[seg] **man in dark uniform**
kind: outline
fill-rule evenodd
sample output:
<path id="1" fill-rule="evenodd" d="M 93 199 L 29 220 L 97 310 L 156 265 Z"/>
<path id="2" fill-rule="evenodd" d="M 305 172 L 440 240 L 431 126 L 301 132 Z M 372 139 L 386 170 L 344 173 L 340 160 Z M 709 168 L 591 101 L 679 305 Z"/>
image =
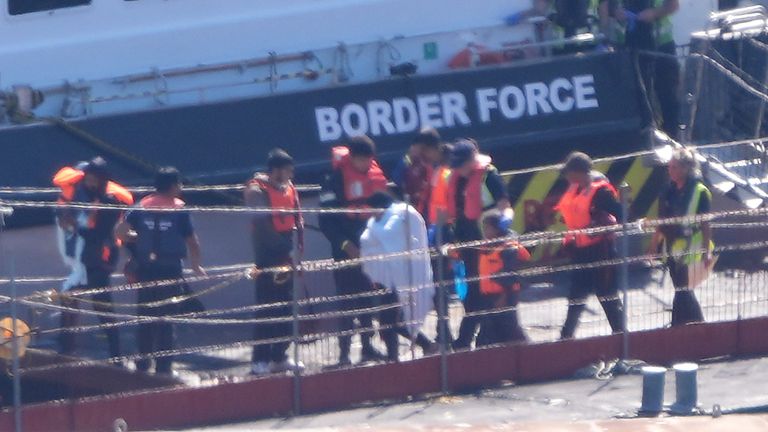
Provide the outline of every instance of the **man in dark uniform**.
<path id="1" fill-rule="evenodd" d="M 367 207 L 367 201 L 374 193 L 387 190 L 387 180 L 375 159 L 375 144 L 368 136 L 350 137 L 346 146 L 333 148 L 333 170 L 323 184 L 320 199 L 321 208 L 347 208 L 353 210 L 359 210 Z M 360 237 L 365 229 L 369 214 L 363 213 L 321 213 L 319 217 L 320 228 L 331 244 L 334 261 L 340 261 L 359 258 Z M 373 335 L 372 324 L 373 315 L 369 312 L 353 315 L 346 315 L 340 319 L 340 331 L 348 332 L 354 328 L 354 322 L 356 318 L 363 329 L 360 335 L 362 346 L 361 356 L 363 361 L 386 361 L 386 356 L 374 348 L 371 341 Z M 334 277 L 338 295 L 356 295 L 372 290 L 372 284 L 359 265 L 334 269 Z M 340 309 L 347 312 L 369 308 L 376 304 L 376 299 L 370 296 L 363 296 L 352 299 L 340 301 Z M 351 335 L 346 334 L 339 337 L 339 365 L 350 365 Z"/>
<path id="2" fill-rule="evenodd" d="M 678 94 L 680 83 L 680 69 L 676 54 L 676 47 L 671 16 L 679 10 L 679 0 L 602 0 L 600 8 L 601 22 L 611 17 L 624 24 L 625 32 L 623 44 L 627 49 L 639 54 L 638 60 L 641 74 L 649 103 L 657 99 L 661 114 L 661 128 L 671 137 L 678 138 L 680 130 L 680 103 Z M 641 53 L 651 51 L 660 55 Z"/>
<path id="3" fill-rule="evenodd" d="M 149 211 L 143 209 L 181 209 L 186 204 L 180 198 L 182 188 L 180 172 L 172 167 L 160 168 L 155 180 L 155 192 L 141 200 L 139 204 L 140 210 L 133 210 L 126 215 L 125 221 L 118 226 L 117 234 L 125 243 L 134 242 L 132 249 L 136 266 L 136 276 L 139 282 L 149 282 L 163 280 L 178 280 L 177 283 L 140 289 L 138 293 L 139 311 L 140 315 L 157 316 L 168 316 L 180 313 L 179 304 L 167 301 L 173 297 L 182 295 L 184 291 L 181 280 L 183 276 L 183 262 L 188 256 L 191 269 L 198 275 L 206 275 L 201 265 L 201 255 L 199 241 L 193 227 L 189 213 L 182 211 Z M 172 350 L 174 345 L 174 335 L 172 323 L 158 321 L 140 324 L 138 332 L 139 353 L 147 355 L 159 351 Z M 165 356 L 156 358 L 155 372 L 159 374 L 172 375 L 172 356 Z M 136 362 L 137 371 L 148 372 L 152 360 L 144 358 Z M 152 305 L 159 301 L 161 305 Z"/>
<path id="4" fill-rule="evenodd" d="M 260 213 L 253 216 L 252 233 L 256 268 L 263 268 L 291 264 L 294 247 L 293 238 L 294 232 L 303 230 L 303 223 L 300 213 Z M 257 208 L 300 209 L 299 196 L 292 182 L 294 171 L 293 158 L 282 149 L 274 149 L 269 153 L 267 161 L 267 174 L 257 173 L 252 180 L 248 182 L 244 195 L 247 206 Z M 257 318 L 282 318 L 291 316 L 291 302 L 293 298 L 293 272 L 279 273 L 264 272 L 256 276 L 256 304 L 265 305 L 280 303 L 282 306 L 263 309 L 256 314 Z M 252 357 L 252 374 L 259 375 L 271 372 L 302 370 L 304 365 L 288 357 L 286 353 L 290 345 L 288 339 L 284 341 L 254 346 Z M 282 322 L 256 324 L 254 333 L 256 341 L 268 339 L 286 338 L 291 335 L 291 322 Z"/>
<path id="5" fill-rule="evenodd" d="M 689 280 L 689 271 L 695 266 L 709 267 L 713 259 L 712 252 L 713 248 L 711 228 L 707 221 L 699 224 L 679 225 L 665 225 L 658 228 L 651 243 L 651 253 L 656 253 L 662 241 L 665 243 L 667 252 L 670 256 L 667 263 L 675 291 L 672 314 L 672 326 L 682 325 L 704 321 L 702 310 L 693 290 L 695 288 Z M 659 204 L 659 218 L 690 216 L 708 213 L 711 208 L 711 193 L 700 178 L 694 153 L 687 149 L 678 149 L 670 162 L 668 168 L 671 181 L 668 188 L 662 193 Z"/>
<path id="6" fill-rule="evenodd" d="M 569 186 L 556 208 L 559 210 L 569 230 L 578 230 L 614 224 L 621 219 L 622 211 L 617 192 L 602 174 L 592 171 L 592 160 L 584 153 L 574 152 L 567 158 L 563 170 L 563 174 L 569 182 Z M 614 334 L 624 330 L 624 321 L 622 304 L 615 281 L 615 270 L 612 265 L 573 270 L 571 274 L 571 285 L 568 297 L 569 305 L 566 319 L 561 332 L 561 339 L 573 339 L 580 316 L 586 307 L 587 297 L 595 291 Z M 606 234 L 587 235 L 583 234 L 576 234 L 565 237 L 564 251 L 570 255 L 573 264 L 586 264 L 614 258 L 616 254 L 614 235 Z"/>
<path id="7" fill-rule="evenodd" d="M 478 152 L 477 144 L 473 140 L 463 139 L 455 143 L 450 160 L 452 172 L 448 188 L 448 211 L 450 219 L 454 221 L 454 238 L 458 243 L 483 239 L 480 223 L 483 212 L 492 209 L 504 210 L 510 207 L 504 183 L 496 168 L 491 163 L 491 158 Z M 463 317 L 458 336 L 452 347 L 457 350 L 470 348 L 483 317 L 473 315 Z M 466 315 L 485 309 L 484 299 L 480 292 L 479 282 L 473 281 L 467 283 L 467 295 L 463 302 Z M 466 267 L 466 278 L 476 278 L 479 274 L 478 248 L 463 248 L 458 252 Z"/>
<path id="8" fill-rule="evenodd" d="M 62 232 L 71 239 L 72 244 L 80 243 L 80 253 L 73 257 L 85 271 L 81 277 L 69 278 L 65 289 L 103 288 L 108 287 L 119 257 L 118 247 L 114 233 L 115 227 L 122 215 L 122 211 L 101 209 L 86 210 L 63 208 L 57 212 L 57 219 Z M 133 205 L 133 198 L 130 192 L 121 186 L 111 181 L 106 161 L 100 157 L 96 157 L 85 165 L 82 169 L 67 167 L 59 171 L 54 178 L 54 184 L 60 187 L 62 191 L 59 201 L 63 203 L 122 205 Z M 94 310 L 113 313 L 111 292 L 102 292 L 92 296 Z M 121 353 L 118 327 L 106 328 L 110 357 L 119 357 Z M 60 340 L 62 353 L 71 354 L 75 348 L 75 333 L 63 332 Z M 77 324 L 78 315 L 68 312 L 61 312 L 61 326 L 66 328 Z M 62 301 L 63 306 L 78 307 L 78 300 L 67 299 Z M 112 323 L 114 319 L 103 315 L 100 319 L 102 323 Z"/>
<path id="9" fill-rule="evenodd" d="M 403 157 L 393 171 L 392 178 L 404 200 L 406 199 L 427 219 L 429 214 L 430 192 L 433 173 L 441 158 L 441 138 L 437 130 L 433 128 L 424 128 L 415 136 L 407 154 Z"/>

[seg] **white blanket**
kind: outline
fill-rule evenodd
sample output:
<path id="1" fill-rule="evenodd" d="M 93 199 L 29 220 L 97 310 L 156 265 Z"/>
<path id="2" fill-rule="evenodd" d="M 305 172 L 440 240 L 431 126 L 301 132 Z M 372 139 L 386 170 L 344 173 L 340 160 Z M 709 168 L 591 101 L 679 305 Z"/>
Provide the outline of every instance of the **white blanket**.
<path id="1" fill-rule="evenodd" d="M 427 314 L 433 306 L 434 287 L 429 253 L 425 251 L 405 257 L 393 257 L 363 262 L 363 271 L 370 277 L 372 281 L 396 292 L 402 305 L 405 320 L 412 335 L 416 333 L 421 326 Z M 426 224 L 414 207 L 401 203 L 395 203 L 387 209 L 379 219 L 373 218 L 369 219 L 366 229 L 361 237 L 361 257 L 367 257 L 404 252 L 410 250 L 424 249 L 428 247 Z"/>
<path id="2" fill-rule="evenodd" d="M 56 223 L 57 237 L 57 244 L 59 252 L 64 264 L 71 268 L 71 273 L 62 284 L 61 291 L 65 292 L 74 287 L 87 285 L 87 274 L 85 265 L 81 261 L 84 244 L 84 239 L 75 233 L 66 232 Z"/>

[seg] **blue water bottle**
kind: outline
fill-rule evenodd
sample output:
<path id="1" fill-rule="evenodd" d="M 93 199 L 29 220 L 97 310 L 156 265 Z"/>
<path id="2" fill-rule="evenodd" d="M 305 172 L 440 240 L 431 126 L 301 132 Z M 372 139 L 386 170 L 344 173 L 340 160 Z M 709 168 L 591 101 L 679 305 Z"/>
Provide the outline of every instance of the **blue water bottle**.
<path id="1" fill-rule="evenodd" d="M 465 264 L 462 260 L 458 260 L 453 262 L 454 282 L 455 290 L 458 297 L 463 301 L 466 299 L 468 291 L 468 287 L 466 279 L 466 269 Z"/>

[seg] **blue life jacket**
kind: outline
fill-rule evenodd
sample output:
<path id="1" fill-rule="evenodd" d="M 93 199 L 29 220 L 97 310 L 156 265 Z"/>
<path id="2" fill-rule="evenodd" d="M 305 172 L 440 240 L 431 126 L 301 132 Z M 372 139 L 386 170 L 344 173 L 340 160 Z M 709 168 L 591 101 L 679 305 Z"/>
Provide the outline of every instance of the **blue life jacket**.
<path id="1" fill-rule="evenodd" d="M 180 224 L 182 213 L 174 212 L 165 212 L 141 211 L 137 216 L 138 223 L 134 223 L 133 227 L 138 234 L 135 251 L 137 260 L 141 263 L 168 265 L 176 265 L 187 256 L 186 238 L 182 231 Z M 152 207 L 157 205 L 158 198 L 152 195 L 141 201 L 140 207 Z M 181 207 L 185 204 L 180 200 L 175 200 L 173 207 Z"/>

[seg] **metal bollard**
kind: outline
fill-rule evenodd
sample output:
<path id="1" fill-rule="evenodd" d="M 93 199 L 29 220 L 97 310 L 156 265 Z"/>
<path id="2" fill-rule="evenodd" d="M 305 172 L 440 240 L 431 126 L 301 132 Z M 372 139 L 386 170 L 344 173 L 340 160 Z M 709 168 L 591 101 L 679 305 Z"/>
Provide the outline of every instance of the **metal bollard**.
<path id="1" fill-rule="evenodd" d="M 698 365 L 694 363 L 680 363 L 673 366 L 675 372 L 676 382 L 676 400 L 670 409 L 671 413 L 678 415 L 690 415 L 695 411 L 698 405 L 697 394 L 697 377 Z"/>
<path id="2" fill-rule="evenodd" d="M 662 412 L 663 408 L 666 368 L 655 366 L 644 366 L 642 369 L 643 380 L 642 403 L 639 414 L 645 416 L 657 416 Z"/>
<path id="3" fill-rule="evenodd" d="M 623 322 L 622 335 L 622 360 L 627 360 L 629 357 L 629 340 L 628 321 L 629 317 L 628 312 L 629 263 L 626 261 L 629 256 L 629 235 L 627 231 L 629 212 L 630 186 L 624 181 L 620 186 L 620 197 L 622 209 L 622 214 L 621 223 L 623 227 L 622 236 L 620 240 L 620 257 L 623 261 L 619 267 L 619 278 L 620 288 L 622 292 L 622 318 Z"/>

